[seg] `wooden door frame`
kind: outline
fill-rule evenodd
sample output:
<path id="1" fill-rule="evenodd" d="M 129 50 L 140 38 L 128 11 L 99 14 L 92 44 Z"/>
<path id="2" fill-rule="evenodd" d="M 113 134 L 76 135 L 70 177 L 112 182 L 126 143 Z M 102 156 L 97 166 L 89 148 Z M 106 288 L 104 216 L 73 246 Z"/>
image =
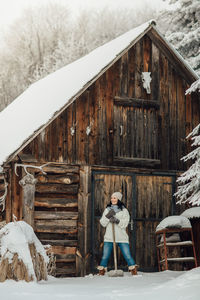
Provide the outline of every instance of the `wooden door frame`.
<path id="1" fill-rule="evenodd" d="M 175 211 L 175 206 L 176 204 L 174 195 L 175 191 L 176 181 L 177 174 L 172 172 L 153 172 L 149 171 L 149 173 L 145 172 L 140 173 L 136 171 L 120 171 L 119 168 L 115 171 L 115 170 L 110 171 L 106 169 L 104 171 L 103 169 L 99 170 L 92 170 L 91 175 L 91 266 L 90 268 L 92 272 L 95 272 L 94 265 L 94 240 L 95 242 L 94 235 L 94 207 L 95 201 L 94 197 L 95 187 L 95 176 L 96 174 L 109 175 L 117 175 L 128 176 L 132 177 L 132 210 L 131 214 L 133 221 L 133 226 L 132 235 L 133 245 L 135 248 L 136 242 L 136 222 L 139 221 L 149 221 L 147 220 L 156 221 L 153 219 L 144 219 L 146 218 L 140 219 L 136 218 L 136 196 L 137 198 L 136 191 L 136 177 L 139 176 L 158 176 L 167 177 L 167 176 L 172 178 L 172 203 L 171 214 L 173 215 Z"/>

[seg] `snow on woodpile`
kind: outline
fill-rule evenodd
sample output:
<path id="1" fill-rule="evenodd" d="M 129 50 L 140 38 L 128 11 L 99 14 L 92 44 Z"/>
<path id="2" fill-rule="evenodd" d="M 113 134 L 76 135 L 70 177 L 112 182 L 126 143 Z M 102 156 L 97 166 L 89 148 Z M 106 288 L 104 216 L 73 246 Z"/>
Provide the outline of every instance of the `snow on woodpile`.
<path id="1" fill-rule="evenodd" d="M 167 217 L 160 222 L 156 228 L 156 232 L 163 229 L 170 228 L 191 228 L 191 224 L 189 220 L 189 219 L 184 216 L 171 216 Z"/>
<path id="2" fill-rule="evenodd" d="M 200 218 L 200 207 L 194 207 L 190 208 L 184 211 L 181 215 L 182 216 L 183 216 L 189 219 L 196 218 Z"/>
<path id="3" fill-rule="evenodd" d="M 0 231 L 0 254 L 1 258 L 0 265 L 0 281 L 5 281 L 6 279 L 23 280 L 29 281 L 36 280 L 47 279 L 47 270 L 46 272 L 47 264 L 49 259 L 47 255 L 43 246 L 36 236 L 31 226 L 22 220 L 17 222 L 11 222 L 5 225 Z"/>

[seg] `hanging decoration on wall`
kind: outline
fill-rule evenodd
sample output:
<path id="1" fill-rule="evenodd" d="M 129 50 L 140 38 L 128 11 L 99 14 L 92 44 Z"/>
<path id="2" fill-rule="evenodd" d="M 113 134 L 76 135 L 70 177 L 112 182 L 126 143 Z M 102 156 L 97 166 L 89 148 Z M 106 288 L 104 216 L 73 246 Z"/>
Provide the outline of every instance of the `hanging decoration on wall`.
<path id="1" fill-rule="evenodd" d="M 31 175 L 32 177 L 32 174 L 27 171 L 27 168 L 31 168 L 38 169 L 44 174 L 46 175 L 46 172 L 44 172 L 43 167 L 47 166 L 49 163 L 44 164 L 40 166 L 31 165 L 25 164 L 20 164 L 16 163 L 15 166 L 15 173 L 18 177 L 19 176 L 17 172 L 17 167 L 23 167 L 24 170 L 27 175 Z"/>
<path id="2" fill-rule="evenodd" d="M 74 136 L 76 130 L 76 126 L 77 122 L 70 127 L 70 132 L 71 136 Z"/>
<path id="3" fill-rule="evenodd" d="M 150 84 L 152 79 L 151 76 L 151 72 L 142 72 L 141 75 L 142 80 L 144 89 L 146 89 L 147 94 L 150 94 L 151 92 Z"/>
<path id="4" fill-rule="evenodd" d="M 0 197 L 0 207 L 2 204 L 2 211 L 6 210 L 5 209 L 5 202 L 8 190 L 7 186 L 8 188 L 8 183 L 6 181 L 4 176 L 4 183 L 5 191 L 3 195 L 3 196 Z"/>
<path id="5" fill-rule="evenodd" d="M 93 124 L 94 124 L 94 120 L 92 120 L 88 126 L 86 128 L 86 135 L 89 136 L 91 132 Z"/>

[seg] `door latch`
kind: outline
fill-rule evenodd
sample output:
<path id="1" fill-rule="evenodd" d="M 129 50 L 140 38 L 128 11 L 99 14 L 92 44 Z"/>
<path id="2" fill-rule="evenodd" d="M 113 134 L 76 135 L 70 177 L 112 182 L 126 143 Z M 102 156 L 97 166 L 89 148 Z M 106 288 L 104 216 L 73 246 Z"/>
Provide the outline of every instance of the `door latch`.
<path id="1" fill-rule="evenodd" d="M 133 227 L 134 223 L 132 218 L 130 223 L 131 225 L 131 231 L 133 231 Z"/>
<path id="2" fill-rule="evenodd" d="M 123 125 L 120 125 L 120 136 L 124 135 L 123 134 Z"/>

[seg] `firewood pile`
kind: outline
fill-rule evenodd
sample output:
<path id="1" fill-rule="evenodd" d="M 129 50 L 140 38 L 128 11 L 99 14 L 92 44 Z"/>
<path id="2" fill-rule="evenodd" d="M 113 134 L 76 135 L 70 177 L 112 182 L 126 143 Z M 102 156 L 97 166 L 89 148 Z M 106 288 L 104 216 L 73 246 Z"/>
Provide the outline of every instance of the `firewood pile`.
<path id="1" fill-rule="evenodd" d="M 12 279 L 17 281 L 21 280 L 25 280 L 27 282 L 34 281 L 47 280 L 47 273 L 48 257 L 44 248 L 40 242 L 37 238 L 31 226 L 22 220 L 17 222 L 12 222 L 5 225 L 0 231 L 0 256 L 1 254 L 0 263 L 0 282 L 3 282 L 8 279 Z"/>

